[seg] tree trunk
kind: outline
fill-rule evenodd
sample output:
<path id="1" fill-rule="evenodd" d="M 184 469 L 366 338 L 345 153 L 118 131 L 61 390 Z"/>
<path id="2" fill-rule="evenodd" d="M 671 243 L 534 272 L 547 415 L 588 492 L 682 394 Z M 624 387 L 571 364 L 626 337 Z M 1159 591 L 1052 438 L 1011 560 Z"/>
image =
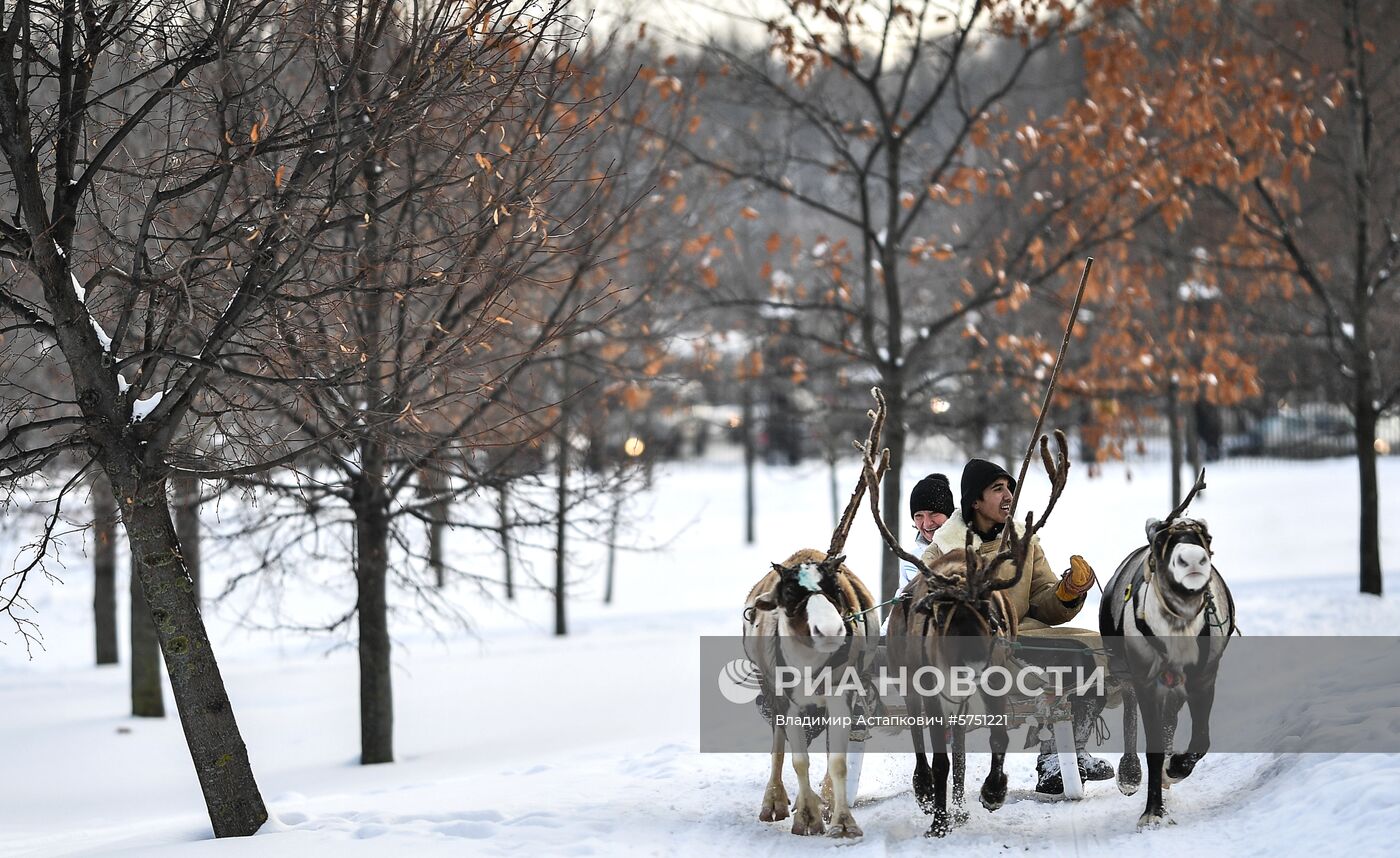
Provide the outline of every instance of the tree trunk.
<path id="1" fill-rule="evenodd" d="M 387 559 L 389 536 L 389 515 L 382 484 L 376 479 L 377 467 L 367 456 L 365 472 L 358 479 L 352 495 L 352 507 L 355 518 L 356 548 L 357 612 L 359 628 L 361 763 L 366 765 L 393 762 L 393 706 L 391 676 L 391 646 L 388 628 L 387 593 Z"/>
<path id="2" fill-rule="evenodd" d="M 1380 596 L 1383 591 L 1378 519 L 1379 505 L 1376 442 L 1378 416 L 1373 403 L 1364 389 L 1355 405 L 1357 455 L 1360 481 L 1360 592 Z"/>
<path id="3" fill-rule="evenodd" d="M 1179 384 L 1174 375 L 1169 381 L 1167 389 L 1167 414 L 1170 454 L 1171 480 L 1171 502 L 1170 507 L 1174 509 L 1180 502 L 1182 495 L 1181 471 L 1183 459 L 1182 441 L 1180 427 L 1179 404 Z"/>
<path id="4" fill-rule="evenodd" d="M 838 483 L 837 466 L 837 457 L 835 451 L 830 451 L 827 456 L 829 489 L 829 502 L 833 529 L 839 526 L 842 509 Z"/>
<path id="5" fill-rule="evenodd" d="M 441 590 L 445 585 L 445 565 L 443 553 L 443 539 L 450 507 L 446 497 L 446 479 L 435 462 L 429 462 L 419 473 L 419 489 L 421 494 L 428 499 L 426 510 L 428 521 L 428 562 L 433 573 L 435 587 Z"/>
<path id="6" fill-rule="evenodd" d="M 130 684 L 131 712 L 134 717 L 165 717 L 162 690 L 160 643 L 152 619 L 152 612 L 143 595 L 137 554 L 131 556 L 130 593 Z"/>
<path id="7" fill-rule="evenodd" d="M 620 483 L 614 488 L 610 516 L 607 544 L 608 553 L 607 558 L 604 604 L 612 604 L 615 576 L 617 536 L 623 497 Z"/>
<path id="8" fill-rule="evenodd" d="M 566 612 L 566 519 L 568 504 L 568 491 L 567 480 L 569 468 L 569 426 L 572 407 L 569 388 L 569 364 L 566 356 L 563 366 L 561 389 L 563 393 L 560 416 L 558 444 L 555 531 L 555 585 L 554 589 L 555 623 L 554 634 L 561 637 L 567 633 Z"/>
<path id="9" fill-rule="evenodd" d="M 429 528 L 429 563 L 434 575 L 435 588 L 442 589 L 445 584 L 445 565 L 443 557 L 443 536 L 445 529 L 445 523 L 443 519 L 446 513 L 444 502 L 438 501 L 432 505 L 430 513 L 432 517 Z"/>
<path id="10" fill-rule="evenodd" d="M 890 453 L 889 468 L 882 480 L 881 493 L 882 518 L 891 533 L 900 533 L 900 518 L 903 507 L 901 477 L 906 444 L 906 433 L 904 416 L 905 406 L 902 388 L 896 385 L 887 385 L 886 391 L 887 413 L 884 434 L 884 442 Z M 880 554 L 881 582 L 881 601 L 889 601 L 897 594 L 899 586 L 899 565 L 897 555 L 881 546 Z M 882 616 L 887 616 L 892 607 L 886 606 L 882 611 Z"/>
<path id="11" fill-rule="evenodd" d="M 504 572 L 505 596 L 509 601 L 514 599 L 512 535 L 510 523 L 509 500 L 509 482 L 503 479 L 497 491 L 498 507 L 499 530 L 504 560 Z"/>
<path id="12" fill-rule="evenodd" d="M 196 600 L 201 596 L 201 553 L 200 524 L 201 486 L 199 478 L 193 474 L 175 473 L 171 480 L 174 497 L 175 526 L 180 547 L 189 576 L 193 584 Z"/>
<path id="13" fill-rule="evenodd" d="M 741 419 L 744 459 L 744 495 L 745 544 L 753 545 L 755 541 L 755 490 L 754 485 L 756 452 L 755 447 L 753 405 L 751 384 L 745 380 L 742 384 L 742 404 Z"/>
<path id="14" fill-rule="evenodd" d="M 178 544 L 163 479 L 138 481 L 130 475 L 141 472 L 138 458 L 124 455 L 107 465 L 115 496 L 119 500 L 131 553 L 142 561 L 134 565 L 150 612 L 147 622 L 154 622 L 179 716 L 216 837 L 253 835 L 267 819 L 267 812 L 255 780 L 243 742 Z"/>
<path id="15" fill-rule="evenodd" d="M 117 510 L 112 490 L 105 476 L 98 475 L 92 482 L 91 491 L 93 510 L 94 564 L 94 615 L 96 664 L 101 665 L 119 663 L 118 644 L 116 592 L 116 562 Z"/>
<path id="16" fill-rule="evenodd" d="M 1202 406 L 1198 402 L 1191 407 L 1183 418 L 1185 430 L 1186 448 L 1185 455 L 1189 465 L 1187 476 L 1194 482 L 1195 475 L 1199 474 L 1202 466 L 1202 445 L 1199 428 L 1199 416 Z"/>

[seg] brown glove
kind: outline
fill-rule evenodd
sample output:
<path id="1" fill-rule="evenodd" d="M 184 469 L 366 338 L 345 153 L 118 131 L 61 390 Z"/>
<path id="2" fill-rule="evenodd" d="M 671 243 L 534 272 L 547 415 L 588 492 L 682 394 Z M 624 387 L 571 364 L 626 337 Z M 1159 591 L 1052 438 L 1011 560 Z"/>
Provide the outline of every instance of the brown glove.
<path id="1" fill-rule="evenodd" d="M 1056 595 L 1062 602 L 1071 603 L 1089 591 L 1093 586 L 1095 579 L 1095 573 L 1081 555 L 1073 555 L 1070 559 L 1070 569 L 1065 572 L 1061 578 L 1056 590 Z"/>

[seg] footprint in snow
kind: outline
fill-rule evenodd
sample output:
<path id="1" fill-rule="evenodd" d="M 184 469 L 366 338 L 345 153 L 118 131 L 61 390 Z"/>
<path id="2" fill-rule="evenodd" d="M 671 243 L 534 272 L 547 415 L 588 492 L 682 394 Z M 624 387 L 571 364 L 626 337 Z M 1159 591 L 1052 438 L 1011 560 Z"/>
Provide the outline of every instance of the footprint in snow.
<path id="1" fill-rule="evenodd" d="M 464 821 L 434 826 L 433 831 L 442 835 L 468 839 L 485 839 L 495 837 L 500 827 L 493 822 L 485 821 Z"/>
<path id="2" fill-rule="evenodd" d="M 558 818 L 555 813 L 544 811 L 536 811 L 527 813 L 508 821 L 506 825 L 517 826 L 553 828 L 559 828 L 564 826 L 564 822 Z"/>

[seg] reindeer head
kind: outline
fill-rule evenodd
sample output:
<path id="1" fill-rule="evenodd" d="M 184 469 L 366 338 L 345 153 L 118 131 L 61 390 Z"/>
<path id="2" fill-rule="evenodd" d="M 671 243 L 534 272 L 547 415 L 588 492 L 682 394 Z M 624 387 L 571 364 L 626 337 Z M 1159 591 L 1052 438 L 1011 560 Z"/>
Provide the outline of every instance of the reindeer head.
<path id="1" fill-rule="evenodd" d="M 917 652 L 921 664 L 935 666 L 945 675 L 953 666 L 962 665 L 981 670 L 990 662 L 997 639 L 1010 634 L 1009 622 L 1001 601 L 989 587 L 983 564 L 975 551 L 965 548 L 948 552 L 929 565 L 929 573 L 913 584 L 909 592 L 912 598 L 909 608 L 908 634 L 919 639 L 908 644 L 914 648 L 906 652 Z"/>
<path id="2" fill-rule="evenodd" d="M 851 632 L 843 613 L 843 601 L 836 578 L 843 557 L 824 557 L 814 550 L 806 549 L 796 553 L 784 563 L 772 563 L 777 578 L 773 587 L 756 598 L 753 606 L 760 611 L 778 611 L 778 630 L 780 635 L 795 637 L 819 652 L 834 652 L 844 644 Z"/>
<path id="3" fill-rule="evenodd" d="M 1163 575 L 1175 587 L 1187 593 L 1197 593 L 1208 585 L 1213 571 L 1210 534 L 1205 520 L 1182 517 L 1182 513 L 1198 493 L 1205 488 L 1203 468 L 1188 495 L 1169 515 L 1166 520 L 1150 519 L 1145 523 L 1151 563 L 1156 574 Z"/>
<path id="4" fill-rule="evenodd" d="M 866 447 L 864 468 L 872 501 L 872 513 L 886 545 L 903 559 L 914 564 L 921 573 L 906 592 L 911 596 L 909 633 L 923 637 L 918 646 L 924 663 L 947 667 L 958 664 L 977 667 L 986 665 L 999 638 L 1014 636 L 1015 619 L 997 592 L 1015 586 L 1025 573 L 1033 536 L 1042 528 L 1064 488 L 1069 465 L 1067 440 L 1062 432 L 1055 431 L 1058 457 L 1051 457 L 1047 437 L 1040 438 L 1041 457 L 1052 485 L 1051 498 L 1039 520 L 1028 514 L 1022 533 L 1009 521 L 1000 548 L 994 556 L 986 558 L 974 550 L 970 528 L 963 549 L 946 552 L 930 565 L 904 550 L 885 525 L 879 513 L 877 483 L 887 461 L 887 450 L 882 456 L 880 468 L 876 467 L 871 447 Z M 997 575 L 1008 562 L 1015 571 L 1010 577 Z"/>

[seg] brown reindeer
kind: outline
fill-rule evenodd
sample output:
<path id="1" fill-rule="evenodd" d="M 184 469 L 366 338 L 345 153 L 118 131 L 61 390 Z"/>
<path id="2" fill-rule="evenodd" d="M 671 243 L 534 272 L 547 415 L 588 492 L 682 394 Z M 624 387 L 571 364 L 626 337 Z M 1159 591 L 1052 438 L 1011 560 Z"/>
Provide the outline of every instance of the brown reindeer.
<path id="1" fill-rule="evenodd" d="M 1016 638 L 1018 617 L 1002 592 L 1018 584 L 1027 567 L 1033 538 L 1042 528 L 1064 488 L 1069 465 L 1065 435 L 1055 432 L 1059 455 L 1052 459 L 1045 435 L 1040 438 L 1041 457 L 1053 487 L 1049 501 L 1038 521 L 1028 513 L 1023 534 L 1009 521 L 999 552 L 989 559 L 973 551 L 971 531 L 964 549 L 947 552 L 929 565 L 903 549 L 881 520 L 875 486 L 889 454 L 885 450 L 877 467 L 870 446 L 864 452 L 864 471 L 872 496 L 871 511 L 886 545 L 903 559 L 915 565 L 921 573 L 902 590 L 902 599 L 891 612 L 888 630 L 890 666 L 910 676 L 921 667 L 932 666 L 947 676 L 950 667 L 961 664 L 978 670 L 1005 658 L 1006 644 Z M 916 759 L 912 786 L 921 809 L 934 817 L 925 836 L 943 837 L 967 816 L 962 809 L 964 761 L 961 726 L 955 728 L 954 775 L 954 815 L 948 809 L 948 777 L 950 769 L 944 729 L 930 729 L 933 747 L 932 765 L 925 756 L 925 732 L 918 719 L 928 716 L 937 719 L 965 711 L 973 698 L 942 694 L 926 698 L 910 687 L 906 698 Z M 1004 717 L 992 719 L 992 767 L 980 790 L 981 803 L 991 812 L 1002 806 L 1008 789 L 1003 760 L 1010 740 Z M 988 715 L 1005 716 L 1006 697 L 993 697 L 983 702 Z"/>
<path id="2" fill-rule="evenodd" d="M 828 781 L 822 786 L 833 837 L 858 837 L 863 835 L 848 806 L 846 752 L 851 725 L 838 723 L 852 714 L 849 701 L 841 695 L 807 694 L 802 687 L 777 693 L 775 679 L 780 665 L 815 672 L 826 668 L 837 674 L 861 662 L 880 633 L 872 596 L 862 581 L 844 565 L 843 548 L 866 489 L 867 482 L 862 474 L 826 550 L 801 549 L 771 569 L 749 592 L 744 613 L 745 650 L 759 669 L 760 681 L 775 716 L 770 775 L 758 818 L 763 821 L 777 821 L 789 817 L 789 799 L 781 780 L 785 742 L 791 747 L 799 794 L 792 810 L 794 835 L 823 834 L 823 805 L 809 783 L 808 734 L 804 726 L 776 724 L 777 715 L 817 712 L 829 716 Z M 885 415 L 884 401 L 876 390 L 877 409 L 869 413 L 873 423 L 866 444 L 878 443 Z"/>

